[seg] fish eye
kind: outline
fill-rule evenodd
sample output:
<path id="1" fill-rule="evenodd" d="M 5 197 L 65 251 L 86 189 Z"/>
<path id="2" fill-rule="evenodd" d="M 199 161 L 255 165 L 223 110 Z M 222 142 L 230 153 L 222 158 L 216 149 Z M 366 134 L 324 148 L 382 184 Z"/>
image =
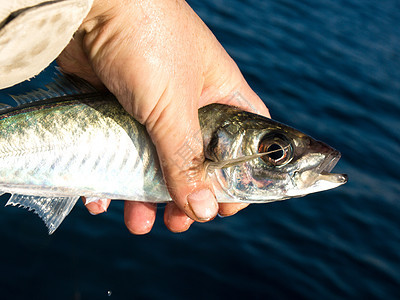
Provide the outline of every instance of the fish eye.
<path id="1" fill-rule="evenodd" d="M 282 146 L 276 143 L 274 143 L 267 148 L 267 154 L 269 158 L 275 161 L 278 161 L 284 158 L 285 154 L 285 151 Z"/>
<path id="2" fill-rule="evenodd" d="M 280 134 L 276 134 L 270 135 L 271 134 L 264 136 L 261 140 L 259 144 L 258 151 L 260 153 L 267 153 L 260 158 L 266 163 L 276 166 L 281 166 L 287 163 L 291 160 L 292 156 L 292 147 L 287 138 Z"/>

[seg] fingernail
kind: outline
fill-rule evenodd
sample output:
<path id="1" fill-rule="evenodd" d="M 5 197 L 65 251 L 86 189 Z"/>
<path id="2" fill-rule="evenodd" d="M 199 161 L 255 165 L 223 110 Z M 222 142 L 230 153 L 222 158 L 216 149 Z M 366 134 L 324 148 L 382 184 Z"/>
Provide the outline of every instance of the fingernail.
<path id="1" fill-rule="evenodd" d="M 108 204 L 108 200 L 106 199 L 100 199 L 93 197 L 87 197 L 89 198 L 85 198 L 85 206 L 89 205 L 87 204 L 95 203 L 98 209 L 94 209 L 97 211 L 93 213 L 92 213 L 89 208 L 89 212 L 93 215 L 95 215 L 103 212 L 107 212 Z M 91 206 L 92 211 L 93 210 L 93 206 Z"/>
<path id="2" fill-rule="evenodd" d="M 187 198 L 190 207 L 193 212 L 198 220 L 206 221 L 211 219 L 217 215 L 218 209 L 218 205 L 216 200 L 212 192 L 208 189 L 203 189 L 190 194 Z"/>

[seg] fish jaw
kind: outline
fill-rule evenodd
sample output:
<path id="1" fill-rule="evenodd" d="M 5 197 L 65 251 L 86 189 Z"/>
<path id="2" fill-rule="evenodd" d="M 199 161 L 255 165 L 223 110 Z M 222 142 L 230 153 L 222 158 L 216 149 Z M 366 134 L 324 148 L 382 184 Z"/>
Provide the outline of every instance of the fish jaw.
<path id="1" fill-rule="evenodd" d="M 323 145 L 322 147 L 326 148 L 326 157 L 321 163 L 318 167 L 300 172 L 295 172 L 292 176 L 292 181 L 294 184 L 295 188 L 287 191 L 287 196 L 292 197 L 300 197 L 309 194 L 323 191 L 335 188 L 348 182 L 348 177 L 346 174 L 342 174 L 330 173 L 330 172 L 338 162 L 340 160 L 341 156 L 340 152 L 320 142 L 317 142 Z"/>
<path id="2" fill-rule="evenodd" d="M 303 189 L 301 194 L 294 194 L 288 193 L 288 196 L 293 197 L 298 197 L 309 194 L 323 191 L 335 188 L 346 183 L 348 181 L 348 177 L 346 174 L 342 174 L 326 173 L 325 172 L 318 175 L 317 178 L 314 183 L 307 188 Z"/>

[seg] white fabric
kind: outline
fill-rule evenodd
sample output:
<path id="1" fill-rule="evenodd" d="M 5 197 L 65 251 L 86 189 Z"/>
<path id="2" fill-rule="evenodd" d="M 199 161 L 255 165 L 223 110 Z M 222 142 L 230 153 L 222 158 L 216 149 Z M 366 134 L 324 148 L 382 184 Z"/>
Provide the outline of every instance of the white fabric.
<path id="1" fill-rule="evenodd" d="M 92 0 L 72 0 L 56 1 L 22 0 L 0 0 L 0 88 L 5 88 L 30 78 L 36 75 L 50 64 L 62 51 L 67 45 L 89 11 L 92 4 Z M 25 8 L 10 22 L 3 24 L 11 13 Z"/>

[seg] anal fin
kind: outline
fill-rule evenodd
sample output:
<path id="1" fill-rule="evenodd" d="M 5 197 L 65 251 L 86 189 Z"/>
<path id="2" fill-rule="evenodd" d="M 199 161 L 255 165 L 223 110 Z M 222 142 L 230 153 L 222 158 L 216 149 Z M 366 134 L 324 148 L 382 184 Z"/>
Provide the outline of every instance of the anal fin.
<path id="1" fill-rule="evenodd" d="M 64 219 L 70 212 L 76 203 L 80 196 L 74 197 L 55 197 L 33 196 L 27 195 L 13 194 L 6 204 L 6 206 L 10 205 L 17 206 L 30 209 L 28 211 L 34 210 L 44 222 L 49 230 L 49 234 L 51 234 L 57 229 Z"/>

